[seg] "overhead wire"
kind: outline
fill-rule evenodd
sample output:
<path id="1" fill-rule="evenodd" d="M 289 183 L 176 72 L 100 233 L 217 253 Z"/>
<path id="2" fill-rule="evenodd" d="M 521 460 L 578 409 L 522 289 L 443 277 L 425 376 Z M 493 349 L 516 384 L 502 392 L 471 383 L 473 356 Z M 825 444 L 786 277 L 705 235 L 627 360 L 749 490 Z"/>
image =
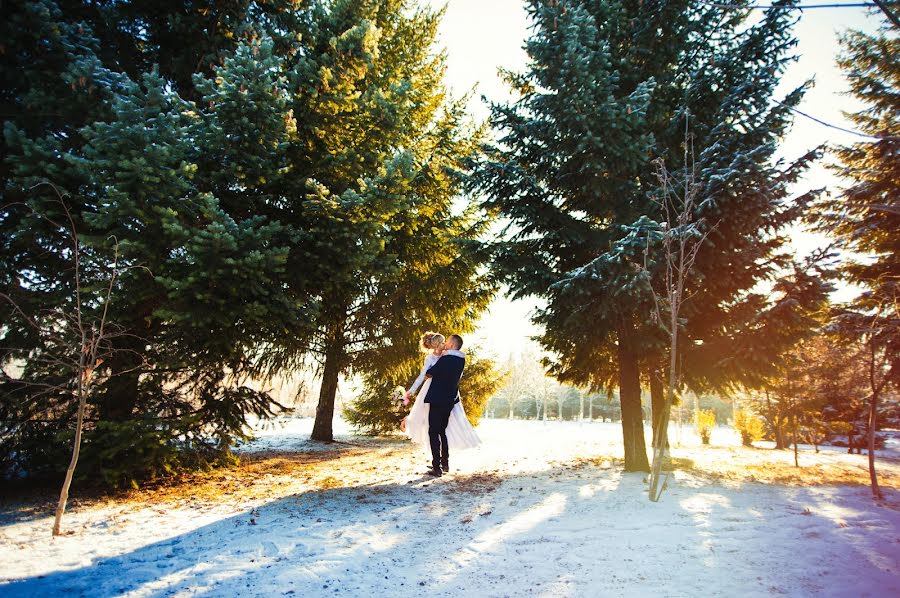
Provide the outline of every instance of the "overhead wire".
<path id="1" fill-rule="evenodd" d="M 799 10 L 845 8 L 869 8 L 879 6 L 874 2 L 849 3 L 829 4 L 798 5 L 752 4 L 738 4 L 723 2 L 717 2 L 713 0 L 696 0 L 700 4 L 721 8 L 770 10 L 768 9 L 781 10 Z"/>
<path id="2" fill-rule="evenodd" d="M 864 133 L 836 125 L 830 123 L 802 111 L 796 108 L 775 100 L 772 101 L 792 111 L 825 127 L 861 137 L 879 141 L 896 141 L 900 140 L 900 136 L 890 135 L 873 135 Z"/>
<path id="3" fill-rule="evenodd" d="M 800 11 L 818 9 L 851 8 L 877 8 L 892 22 L 895 27 L 900 28 L 900 19 L 883 0 L 874 0 L 870 2 L 826 4 L 795 5 L 757 4 L 748 4 L 742 5 L 723 1 L 707 0 L 696 0 L 700 4 L 719 8 L 751 10 L 787 10 Z"/>

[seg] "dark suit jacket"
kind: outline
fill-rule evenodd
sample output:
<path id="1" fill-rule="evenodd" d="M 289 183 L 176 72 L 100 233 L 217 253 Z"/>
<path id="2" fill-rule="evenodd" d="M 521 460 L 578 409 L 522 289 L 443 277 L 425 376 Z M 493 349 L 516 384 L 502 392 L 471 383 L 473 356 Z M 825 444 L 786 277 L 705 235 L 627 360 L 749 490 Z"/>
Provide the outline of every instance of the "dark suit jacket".
<path id="1" fill-rule="evenodd" d="M 437 363 L 428 370 L 427 375 L 431 376 L 431 383 L 428 391 L 424 399 L 424 403 L 429 403 L 435 406 L 452 407 L 457 400 L 459 392 L 459 383 L 465 364 L 465 358 L 454 355 L 443 355 Z"/>

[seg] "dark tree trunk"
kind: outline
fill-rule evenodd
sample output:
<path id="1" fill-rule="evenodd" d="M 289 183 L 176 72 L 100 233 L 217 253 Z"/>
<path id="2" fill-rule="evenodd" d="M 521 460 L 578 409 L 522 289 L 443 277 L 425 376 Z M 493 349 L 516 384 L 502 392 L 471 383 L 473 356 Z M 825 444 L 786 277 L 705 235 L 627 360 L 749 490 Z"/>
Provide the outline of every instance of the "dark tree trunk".
<path id="1" fill-rule="evenodd" d="M 141 365 L 140 358 L 134 353 L 124 350 L 114 354 L 109 361 L 111 377 L 104 382 L 104 389 L 99 401 L 98 408 L 99 419 L 106 421 L 120 422 L 129 420 L 133 417 L 138 400 L 140 372 L 137 368 Z"/>
<path id="2" fill-rule="evenodd" d="M 883 497 L 878 484 L 875 463 L 875 435 L 877 419 L 877 413 L 878 393 L 873 393 L 870 405 L 869 422 L 868 447 L 868 462 L 872 491 L 875 497 L 881 499 Z"/>
<path id="3" fill-rule="evenodd" d="M 344 357 L 343 350 L 343 335 L 339 330 L 330 336 L 333 336 L 326 351 L 321 386 L 314 424 L 311 436 L 311 440 L 330 442 L 334 441 L 333 432 L 333 421 L 335 402 L 339 376 L 341 372 Z"/>
<path id="4" fill-rule="evenodd" d="M 798 416 L 794 415 L 793 422 L 793 443 L 794 453 L 795 467 L 799 467 L 798 452 L 798 426 L 797 417 Z"/>
<path id="5" fill-rule="evenodd" d="M 659 428 L 659 424 L 663 411 L 665 403 L 665 391 L 660 371 L 654 368 L 649 370 L 651 405 L 651 414 L 653 434 L 652 439 L 652 447 L 656 447 L 660 433 Z M 665 449 L 670 447 L 667 437 Z"/>
<path id="6" fill-rule="evenodd" d="M 133 419 L 139 403 L 139 383 L 145 365 L 146 345 L 158 336 L 161 330 L 161 324 L 153 316 L 155 307 L 153 303 L 144 303 L 136 307 L 137 316 L 126 328 L 130 331 L 134 331 L 137 336 L 126 336 L 116 340 L 114 350 L 105 364 L 109 369 L 110 377 L 104 382 L 97 406 L 99 420 L 119 422 Z"/>
<path id="7" fill-rule="evenodd" d="M 869 341 L 872 342 L 871 359 L 869 371 L 870 375 L 870 386 L 872 391 L 869 408 L 868 421 L 868 462 L 872 491 L 875 498 L 882 500 L 883 496 L 878 484 L 875 463 L 875 435 L 877 427 L 877 409 L 882 385 L 876 384 L 875 377 L 875 368 L 876 356 L 874 346 L 874 341 Z"/>
<path id="8" fill-rule="evenodd" d="M 769 391 L 767 388 L 765 392 L 767 408 L 766 411 L 766 418 L 769 422 L 773 430 L 775 437 L 775 448 L 780 450 L 785 448 L 784 439 L 780 417 L 772 405 Z"/>
<path id="9" fill-rule="evenodd" d="M 623 325 L 619 327 L 618 342 L 618 369 L 625 461 L 625 471 L 639 471 L 650 472 L 650 467 L 645 446 L 641 400 L 639 361 L 633 342 L 633 331 L 630 325 Z"/>
<path id="10" fill-rule="evenodd" d="M 775 438 L 776 443 L 775 448 L 778 449 L 785 449 L 786 447 L 783 430 L 781 423 L 776 419 L 774 424 Z"/>

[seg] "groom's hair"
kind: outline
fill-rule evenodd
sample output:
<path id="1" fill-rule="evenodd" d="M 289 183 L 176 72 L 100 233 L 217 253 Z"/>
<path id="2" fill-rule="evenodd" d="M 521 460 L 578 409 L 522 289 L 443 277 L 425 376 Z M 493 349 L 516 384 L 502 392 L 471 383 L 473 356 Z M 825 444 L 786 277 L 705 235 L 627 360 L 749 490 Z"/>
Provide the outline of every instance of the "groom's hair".
<path id="1" fill-rule="evenodd" d="M 454 334 L 449 337 L 449 340 L 453 343 L 456 350 L 460 350 L 463 345 L 463 341 L 462 337 L 456 334 Z"/>

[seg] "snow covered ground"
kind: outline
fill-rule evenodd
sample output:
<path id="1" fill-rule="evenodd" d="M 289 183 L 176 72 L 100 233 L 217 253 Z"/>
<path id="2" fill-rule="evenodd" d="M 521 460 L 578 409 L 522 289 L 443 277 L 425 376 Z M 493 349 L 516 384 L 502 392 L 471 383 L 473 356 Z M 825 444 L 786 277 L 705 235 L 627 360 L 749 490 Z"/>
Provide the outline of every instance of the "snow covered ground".
<path id="1" fill-rule="evenodd" d="M 479 428 L 484 447 L 451 456 L 452 474 L 436 480 L 425 477 L 426 452 L 400 439 L 364 439 L 339 428 L 341 444 L 327 445 L 307 441 L 311 420 L 299 419 L 261 425 L 257 440 L 242 448 L 246 458 L 243 466 L 199 476 L 180 486 L 140 491 L 120 499 L 76 501 L 63 523 L 72 534 L 52 540 L 50 514 L 30 504 L 3 502 L 0 520 L 0 596 L 404 596 L 657 596 L 900 596 L 900 459 L 893 450 L 878 456 L 887 500 L 876 504 L 864 483 L 866 457 L 833 450 L 800 452 L 801 473 L 795 473 L 792 453 L 740 447 L 730 429 L 716 429 L 712 447 L 700 447 L 691 433 L 672 434 L 682 442 L 672 450 L 678 468 L 659 504 L 647 501 L 643 475 L 621 473 L 618 424 L 563 422 L 484 421 Z"/>

